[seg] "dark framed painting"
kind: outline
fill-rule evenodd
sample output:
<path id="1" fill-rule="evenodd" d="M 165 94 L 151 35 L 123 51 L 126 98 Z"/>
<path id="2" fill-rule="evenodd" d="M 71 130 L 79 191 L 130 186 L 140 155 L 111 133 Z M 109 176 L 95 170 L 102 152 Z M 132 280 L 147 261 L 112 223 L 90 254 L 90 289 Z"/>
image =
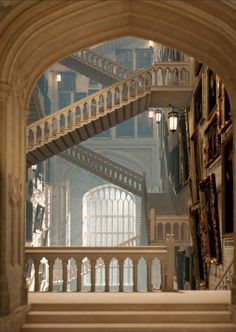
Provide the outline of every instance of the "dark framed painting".
<path id="1" fill-rule="evenodd" d="M 202 235 L 203 235 L 202 231 L 201 214 L 200 207 L 201 206 L 197 205 L 196 206 L 190 207 L 189 213 L 190 219 L 190 228 L 192 237 L 193 245 L 193 257 L 194 269 L 196 280 L 197 288 L 206 288 L 208 285 L 208 272 L 207 265 L 204 258 L 204 252 L 203 250 L 204 246 L 203 242 L 204 240 Z"/>
<path id="2" fill-rule="evenodd" d="M 216 109 L 217 99 L 216 82 L 216 75 L 210 68 L 207 72 L 207 83 L 208 97 L 207 106 L 208 112 L 208 116 Z"/>
<path id="3" fill-rule="evenodd" d="M 132 49 L 126 49 L 120 48 L 115 50 L 116 61 L 120 64 L 128 68 L 133 69 L 133 53 Z"/>
<path id="4" fill-rule="evenodd" d="M 213 173 L 202 181 L 199 186 L 200 192 L 200 202 L 201 212 L 202 228 L 203 240 L 204 258 L 206 263 L 215 264 L 217 265 L 222 263 L 222 254 L 221 243 L 219 222 L 218 205 L 218 199 L 216 187 L 215 175 Z"/>
<path id="5" fill-rule="evenodd" d="M 196 89 L 194 96 L 194 126 L 196 127 L 201 120 L 202 118 L 202 79 L 201 79 Z"/>
<path id="6" fill-rule="evenodd" d="M 223 237 L 228 236 L 233 236 L 234 227 L 233 226 L 233 139 L 231 134 L 226 140 L 222 146 L 222 232 Z"/>
<path id="7" fill-rule="evenodd" d="M 205 131 L 204 136 L 204 159 L 205 167 L 208 167 L 221 153 L 221 134 L 219 129 L 218 116 L 216 113 L 209 125 Z"/>
<path id="8" fill-rule="evenodd" d="M 38 231 L 36 230 L 40 231 L 42 230 L 42 226 L 44 215 L 45 208 L 39 204 L 38 204 L 36 209 L 35 218 L 34 228 L 34 232 Z"/>
<path id="9" fill-rule="evenodd" d="M 136 70 L 142 69 L 148 67 L 152 65 L 153 49 L 151 48 L 139 48 L 135 50 L 136 58 Z"/>

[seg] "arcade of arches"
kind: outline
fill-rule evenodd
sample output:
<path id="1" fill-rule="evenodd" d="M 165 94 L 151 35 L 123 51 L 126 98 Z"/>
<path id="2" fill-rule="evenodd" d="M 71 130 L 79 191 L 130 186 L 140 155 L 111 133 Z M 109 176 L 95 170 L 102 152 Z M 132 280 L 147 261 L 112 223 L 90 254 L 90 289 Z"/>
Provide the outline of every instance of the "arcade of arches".
<path id="1" fill-rule="evenodd" d="M 236 51 L 236 4 L 234 0 L 160 1 L 148 0 L 144 1 L 126 0 L 107 1 L 39 0 L 1 0 L 0 5 L 0 110 L 0 186 L 1 190 L 0 199 L 0 306 L 1 324 L 5 325 L 4 321 L 9 320 L 9 331 L 15 331 L 11 326 L 11 319 L 18 328 L 28 310 L 25 286 L 24 266 L 25 180 L 25 170 L 26 166 L 25 155 L 25 126 L 30 96 L 36 82 L 42 73 L 53 64 L 79 50 L 110 40 L 124 36 L 133 36 L 176 48 L 209 66 L 203 74 L 208 78 L 203 85 L 211 82 L 211 78 L 217 73 L 222 81 L 215 80 L 223 92 L 225 86 L 228 94 L 228 103 L 232 120 L 230 124 L 231 136 L 227 134 L 229 127 L 222 124 L 221 133 L 224 137 L 225 148 L 222 152 L 232 157 L 235 166 L 235 152 L 229 142 L 231 137 L 235 140 L 236 130 L 236 98 L 235 94 L 236 80 L 236 64 L 234 58 Z M 199 112 L 194 121 L 203 125 L 205 134 L 209 139 L 209 145 L 217 140 L 214 130 L 214 116 L 208 112 L 205 128 L 203 118 Z M 235 243 L 236 215 L 236 194 L 232 206 L 233 220 L 229 230 L 225 226 L 224 233 L 231 233 L 230 241 Z M 196 165 L 190 169 L 190 174 L 199 182 L 204 179 L 202 187 L 210 185 L 205 178 L 209 175 L 206 170 L 202 175 Z M 232 304 L 236 306 L 236 261 L 234 267 L 231 291 Z M 209 148 L 206 153 L 205 165 L 211 165 L 211 159 L 218 154 Z M 173 231 L 177 240 L 185 232 L 184 225 L 179 231 L 175 225 Z M 202 143 L 193 135 L 190 140 L 196 151 Z M 200 196 L 207 200 L 207 192 L 203 190 L 193 194 L 195 200 Z M 157 228 L 169 222 L 159 219 L 153 227 Z M 210 97 L 203 98 L 203 110 Z M 195 86 L 195 97 L 201 89 Z M 236 187 L 236 179 L 233 178 L 233 192 Z M 143 198 L 140 193 L 139 202 L 141 207 Z M 223 165 L 223 170 L 227 171 L 228 165 Z M 220 200 L 220 207 L 225 208 Z M 194 106 L 198 110 L 197 101 Z M 219 148 L 215 143 L 215 150 Z M 154 214 L 149 217 L 155 219 Z"/>

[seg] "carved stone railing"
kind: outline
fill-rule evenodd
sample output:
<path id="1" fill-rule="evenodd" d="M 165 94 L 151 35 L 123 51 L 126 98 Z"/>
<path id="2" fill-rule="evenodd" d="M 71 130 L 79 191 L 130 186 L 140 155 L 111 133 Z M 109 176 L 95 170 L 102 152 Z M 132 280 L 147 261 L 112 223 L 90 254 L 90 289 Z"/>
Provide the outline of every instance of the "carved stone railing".
<path id="1" fill-rule="evenodd" d="M 64 135 L 74 131 L 87 123 L 95 121 L 109 113 L 111 113 L 117 109 L 122 107 L 150 93 L 152 84 L 152 68 L 150 67 L 128 78 L 101 90 L 81 100 L 55 112 L 44 118 L 26 127 L 26 151 L 27 153 L 48 143 Z"/>
<path id="2" fill-rule="evenodd" d="M 34 268 L 35 283 L 34 291 L 38 292 L 42 289 L 41 284 L 46 282 L 48 286 L 47 291 L 52 292 L 55 284 L 54 276 L 55 272 L 54 267 L 55 261 L 59 259 L 61 262 L 61 270 L 62 292 L 68 292 L 68 284 L 71 266 L 76 272 L 77 277 L 76 284 L 76 291 L 80 292 L 83 286 L 82 277 L 86 271 L 82 270 L 85 264 L 90 266 L 90 282 L 91 286 L 90 291 L 95 293 L 96 289 L 96 269 L 101 266 L 101 260 L 105 271 L 105 291 L 110 291 L 110 270 L 112 262 L 116 261 L 116 269 L 119 291 L 124 292 L 124 278 L 127 259 L 129 259 L 129 268 L 131 271 L 133 292 L 138 291 L 138 283 L 139 279 L 138 266 L 140 259 L 144 259 L 146 263 L 146 288 L 148 292 L 153 290 L 152 282 L 153 278 L 152 272 L 153 264 L 156 258 L 160 262 L 161 268 L 161 290 L 173 291 L 174 259 L 173 238 L 170 234 L 167 241 L 167 246 L 159 247 L 150 247 L 98 247 L 25 247 L 25 254 L 26 260 L 32 260 Z M 40 279 L 41 261 L 47 262 L 47 268 L 46 279 Z M 73 264 L 71 261 L 73 258 Z"/>
<path id="3" fill-rule="evenodd" d="M 175 86 L 176 87 L 188 87 L 192 86 L 193 78 L 193 68 L 190 62 L 155 62 L 154 65 L 154 79 L 153 86 L 171 87 Z"/>
<path id="4" fill-rule="evenodd" d="M 83 168 L 100 177 L 101 177 L 115 185 L 117 185 L 122 188 L 138 196 L 142 197 L 146 186 L 145 177 L 120 164 L 113 161 L 81 145 L 78 145 L 60 154 L 61 157 L 73 163 L 78 166 Z"/>
<path id="5" fill-rule="evenodd" d="M 29 112 L 28 110 L 27 117 L 27 124 L 28 124 L 43 117 L 44 114 L 43 113 L 42 107 L 39 98 L 39 92 L 37 87 L 35 87 L 32 92 L 30 99 Z"/>
<path id="6" fill-rule="evenodd" d="M 83 50 L 78 52 L 73 56 L 77 57 L 84 62 L 95 68 L 100 70 L 118 80 L 126 78 L 132 75 L 133 71 L 126 67 L 102 55 L 101 55 L 90 49 L 85 49 Z"/>
<path id="7" fill-rule="evenodd" d="M 234 258 L 232 261 L 224 272 L 222 276 L 217 284 L 215 288 L 215 290 L 230 290 L 232 287 L 232 282 L 234 270 Z"/>
<path id="8" fill-rule="evenodd" d="M 126 247 L 135 246 L 137 245 L 137 241 L 139 241 L 139 236 L 137 235 L 121 243 L 119 246 Z"/>

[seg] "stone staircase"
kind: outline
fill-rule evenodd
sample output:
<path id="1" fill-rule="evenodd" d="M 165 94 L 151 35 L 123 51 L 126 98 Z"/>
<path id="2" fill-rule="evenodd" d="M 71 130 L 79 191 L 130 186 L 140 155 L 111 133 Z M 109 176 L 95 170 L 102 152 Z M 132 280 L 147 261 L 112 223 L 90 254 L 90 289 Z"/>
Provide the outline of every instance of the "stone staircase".
<path id="1" fill-rule="evenodd" d="M 191 298 L 187 292 L 178 294 L 164 293 L 154 293 L 150 299 L 144 294 L 133 294 L 133 297 L 128 293 L 120 297 L 109 294 L 93 294 L 99 298 L 93 299 L 92 294 L 84 294 L 86 298 L 74 302 L 67 303 L 62 301 L 61 303 L 36 301 L 32 304 L 31 310 L 28 314 L 26 323 L 22 328 L 21 332 L 41 332 L 45 331 L 50 332 L 100 332 L 172 332 L 236 332 L 236 326 L 232 322 L 232 315 L 229 310 L 228 304 L 221 301 L 217 302 L 209 302 L 206 295 L 206 301 L 201 294 L 202 300 L 194 303 L 190 300 L 186 301 L 181 299 Z M 173 301 L 163 301 L 165 294 L 170 300 L 172 297 Z M 175 302 L 175 296 L 180 296 L 181 300 Z M 106 299 L 106 295 L 111 295 L 107 298 Z"/>

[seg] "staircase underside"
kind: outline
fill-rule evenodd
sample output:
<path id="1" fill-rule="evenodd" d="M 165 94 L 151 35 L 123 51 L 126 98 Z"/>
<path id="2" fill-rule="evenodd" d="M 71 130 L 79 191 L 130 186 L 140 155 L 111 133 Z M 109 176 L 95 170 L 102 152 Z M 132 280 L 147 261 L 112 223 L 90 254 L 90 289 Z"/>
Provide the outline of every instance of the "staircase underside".
<path id="1" fill-rule="evenodd" d="M 192 87 L 182 87 L 174 86 L 170 87 L 160 86 L 155 86 L 157 87 L 152 87 L 151 90 L 150 107 L 169 107 L 169 105 L 171 105 L 175 107 L 183 108 L 186 106 L 191 105 L 191 100 L 193 91 Z"/>
<path id="2" fill-rule="evenodd" d="M 173 293 L 72 293 L 33 293 L 29 294 L 29 302 L 31 305 L 31 310 L 28 315 L 27 322 L 22 328 L 22 332 L 40 332 L 44 331 L 51 332 L 61 331 L 65 332 L 69 331 L 106 332 L 118 331 L 127 332 L 168 332 L 172 331 L 185 332 L 189 331 L 194 332 L 236 332 L 236 326 L 232 322 L 232 316 L 229 310 L 230 300 L 230 291 L 182 291 Z"/>

